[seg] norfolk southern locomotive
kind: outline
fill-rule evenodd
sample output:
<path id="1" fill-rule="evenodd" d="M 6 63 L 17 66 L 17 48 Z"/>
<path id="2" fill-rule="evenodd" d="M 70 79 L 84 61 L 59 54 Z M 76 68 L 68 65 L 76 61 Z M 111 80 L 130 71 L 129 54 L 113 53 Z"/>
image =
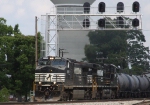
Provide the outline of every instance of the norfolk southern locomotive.
<path id="1" fill-rule="evenodd" d="M 38 97 L 43 97 L 43 95 L 46 99 L 47 98 L 51 95 L 56 96 L 60 95 L 60 91 L 62 90 L 63 85 L 65 81 L 65 72 L 68 60 L 63 58 L 57 57 L 48 57 L 46 58 L 40 58 L 38 61 L 38 65 L 35 71 L 35 82 L 34 80 L 35 84 L 35 96 Z"/>
<path id="2" fill-rule="evenodd" d="M 66 59 L 58 57 L 54 57 L 56 58 L 50 58 L 45 61 L 42 59 L 43 60 L 38 62 L 40 63 L 44 63 L 47 65 L 39 65 L 35 72 L 36 93 L 36 96 L 45 96 L 45 98 L 47 98 L 52 95 L 53 96 L 59 96 L 61 100 L 65 101 L 75 99 L 75 100 L 80 99 L 96 99 L 113 98 L 111 99 L 117 98 L 121 98 L 126 97 L 124 98 L 135 97 L 148 97 L 150 93 L 150 79 L 145 75 L 130 75 L 122 73 L 118 73 L 118 69 L 115 65 L 111 64 L 99 64 L 82 62 L 78 62 L 74 60 L 70 59 Z"/>

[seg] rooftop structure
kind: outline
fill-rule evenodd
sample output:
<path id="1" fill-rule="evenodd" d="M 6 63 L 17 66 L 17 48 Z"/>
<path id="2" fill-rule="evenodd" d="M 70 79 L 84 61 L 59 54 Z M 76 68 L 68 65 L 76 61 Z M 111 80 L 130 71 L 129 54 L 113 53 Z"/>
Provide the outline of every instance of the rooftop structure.
<path id="1" fill-rule="evenodd" d="M 96 0 L 50 0 L 55 6 L 60 5 L 69 5 L 67 4 L 72 5 L 74 5 L 79 4 L 77 5 L 82 5 L 86 2 L 89 2 L 91 4 Z"/>
<path id="2" fill-rule="evenodd" d="M 125 10 L 128 12 L 120 12 L 116 11 L 116 7 L 106 7 L 106 12 L 102 13 L 98 11 L 98 4 L 97 7 L 90 7 L 90 12 L 85 12 L 85 7 L 84 9 L 83 4 L 88 1 L 91 5 L 95 0 L 50 0 L 55 6 L 52 10 L 51 8 L 51 13 L 47 13 L 44 17 L 46 18 L 41 20 L 45 20 L 45 24 L 42 26 L 45 26 L 45 32 L 43 32 L 44 37 L 43 43 L 43 47 L 41 51 L 42 52 L 41 54 L 45 56 L 58 56 L 59 54 L 59 49 L 63 49 L 63 51 L 68 53 L 63 53 L 64 57 L 75 59 L 79 61 L 80 60 L 85 57 L 84 50 L 84 48 L 86 44 L 90 44 L 87 35 L 89 31 L 100 30 L 141 30 L 142 28 L 142 23 L 141 16 L 140 12 L 136 13 L 130 11 L 132 11 L 130 7 L 127 7 Z M 133 26 L 131 20 L 124 17 L 128 17 L 132 19 L 138 18 L 140 22 L 139 26 Z M 103 19 L 103 21 L 105 17 L 105 26 L 100 26 L 99 24 L 99 20 Z M 88 23 L 84 20 L 88 20 L 90 23 L 89 27 L 88 27 L 82 24 Z M 117 19 L 116 21 L 113 19 Z M 121 23 L 120 21 L 121 18 Z"/>

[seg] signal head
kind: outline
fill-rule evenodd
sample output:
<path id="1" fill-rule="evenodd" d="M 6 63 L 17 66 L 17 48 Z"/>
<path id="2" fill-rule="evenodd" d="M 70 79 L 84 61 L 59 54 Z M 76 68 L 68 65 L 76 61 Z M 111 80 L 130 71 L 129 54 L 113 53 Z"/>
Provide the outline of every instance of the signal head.
<path id="1" fill-rule="evenodd" d="M 99 19 L 98 22 L 98 26 L 101 27 L 105 27 L 105 19 Z"/>
<path id="2" fill-rule="evenodd" d="M 99 13 L 100 12 L 105 12 L 105 3 L 104 2 L 100 2 L 98 6 Z"/>
<path id="3" fill-rule="evenodd" d="M 139 12 L 140 6 L 139 2 L 135 1 L 132 6 L 132 8 L 133 12 Z"/>
<path id="4" fill-rule="evenodd" d="M 117 5 L 117 12 L 123 12 L 124 10 L 124 4 L 121 2 L 120 1 Z"/>

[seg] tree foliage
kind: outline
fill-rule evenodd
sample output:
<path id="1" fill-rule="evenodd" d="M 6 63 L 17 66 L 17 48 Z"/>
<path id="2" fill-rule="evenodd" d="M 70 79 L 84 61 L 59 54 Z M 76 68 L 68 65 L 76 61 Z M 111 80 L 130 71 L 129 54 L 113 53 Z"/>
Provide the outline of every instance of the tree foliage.
<path id="1" fill-rule="evenodd" d="M 6 19 L 2 18 L 0 18 L 0 36 L 9 35 L 11 35 L 13 33 L 13 29 L 12 26 L 10 26 L 6 25 Z"/>
<path id="2" fill-rule="evenodd" d="M 88 36 L 90 41 L 90 45 L 86 45 L 85 48 L 85 52 L 86 58 L 87 58 L 89 62 L 97 62 L 97 59 L 100 58 L 102 59 L 98 61 L 102 61 L 103 58 L 105 62 L 106 63 L 112 63 L 118 66 L 121 65 L 119 66 L 123 65 L 123 67 L 126 67 L 126 63 L 121 60 L 121 59 L 125 58 L 126 54 L 125 52 L 126 50 L 127 43 L 125 39 L 126 39 L 126 33 L 123 31 L 91 31 L 93 32 L 89 32 Z"/>
<path id="3" fill-rule="evenodd" d="M 0 102 L 8 102 L 9 100 L 9 90 L 8 89 L 4 87 L 4 89 L 3 87 L 0 91 Z"/>
<path id="4" fill-rule="evenodd" d="M 125 70 L 129 71 L 128 65 L 130 64 L 132 68 L 132 73 L 135 74 L 139 74 L 147 70 L 149 70 L 149 58 L 150 60 L 149 52 L 149 48 L 144 46 L 143 43 L 146 42 L 145 37 L 142 32 L 137 30 L 131 31 L 118 31 L 120 30 L 114 31 L 106 31 L 103 30 L 99 31 L 93 31 L 89 32 L 88 37 L 89 37 L 90 45 L 86 45 L 85 48 L 85 52 L 86 58 L 84 58 L 90 62 L 94 62 L 98 63 L 100 62 L 107 63 L 111 63 L 121 67 L 123 69 L 127 69 Z"/>
<path id="5" fill-rule="evenodd" d="M 11 27 L 6 25 L 6 20 L 2 18 L 0 18 L 0 24 L 3 28 L 2 31 L 0 27 L 0 33 L 3 33 L 1 34 L 0 35 L 0 68 L 0 86 L 4 86 L 12 91 L 10 92 L 20 96 L 23 95 L 27 95 L 30 90 L 32 90 L 33 82 L 34 78 L 35 62 L 35 37 L 32 35 L 30 35 L 26 36 L 21 33 L 19 29 L 19 25 L 17 23 L 14 28 L 9 28 Z M 38 41 L 39 43 L 41 38 L 40 33 L 38 33 Z M 40 52 L 40 42 L 38 45 L 38 52 Z M 7 74 L 11 75 L 11 77 L 10 79 L 5 75 Z"/>
<path id="6" fill-rule="evenodd" d="M 133 68 L 133 70 L 137 71 L 134 69 L 137 68 L 138 68 L 141 74 L 144 70 L 145 71 L 149 70 L 149 58 L 150 60 L 149 51 L 149 47 L 145 47 L 143 44 L 145 41 L 146 43 L 145 37 L 141 31 L 129 31 L 127 32 L 128 40 L 127 38 L 128 45 L 127 50 L 128 50 L 127 54 L 128 58 L 128 61 L 132 64 Z M 141 69 L 143 70 L 140 70 Z"/>

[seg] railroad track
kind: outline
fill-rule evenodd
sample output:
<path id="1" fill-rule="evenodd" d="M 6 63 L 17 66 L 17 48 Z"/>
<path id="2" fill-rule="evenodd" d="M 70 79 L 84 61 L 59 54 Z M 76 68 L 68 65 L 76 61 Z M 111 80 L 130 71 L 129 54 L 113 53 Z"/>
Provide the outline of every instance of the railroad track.
<path id="1" fill-rule="evenodd" d="M 138 103 L 132 105 L 150 105 L 150 101 L 145 101 Z"/>
<path id="2" fill-rule="evenodd" d="M 102 103 L 110 102 L 111 104 L 109 105 L 124 105 L 124 103 L 128 103 L 134 101 L 136 102 L 132 104 L 127 104 L 130 105 L 149 105 L 150 101 L 150 99 L 146 98 L 135 98 L 133 99 L 111 99 L 97 100 L 80 100 L 66 101 L 52 101 L 38 102 L 14 102 L 0 103 L 0 105 L 44 105 L 42 104 L 46 105 L 53 104 L 57 105 L 66 104 L 70 105 L 68 104 L 71 103 L 75 105 L 77 104 L 84 105 L 84 103 L 91 103 L 96 102 L 94 103 L 100 103 L 100 105 L 103 105 Z M 99 104 L 95 104 L 97 105 Z M 105 105 L 107 104 L 103 104 Z"/>

